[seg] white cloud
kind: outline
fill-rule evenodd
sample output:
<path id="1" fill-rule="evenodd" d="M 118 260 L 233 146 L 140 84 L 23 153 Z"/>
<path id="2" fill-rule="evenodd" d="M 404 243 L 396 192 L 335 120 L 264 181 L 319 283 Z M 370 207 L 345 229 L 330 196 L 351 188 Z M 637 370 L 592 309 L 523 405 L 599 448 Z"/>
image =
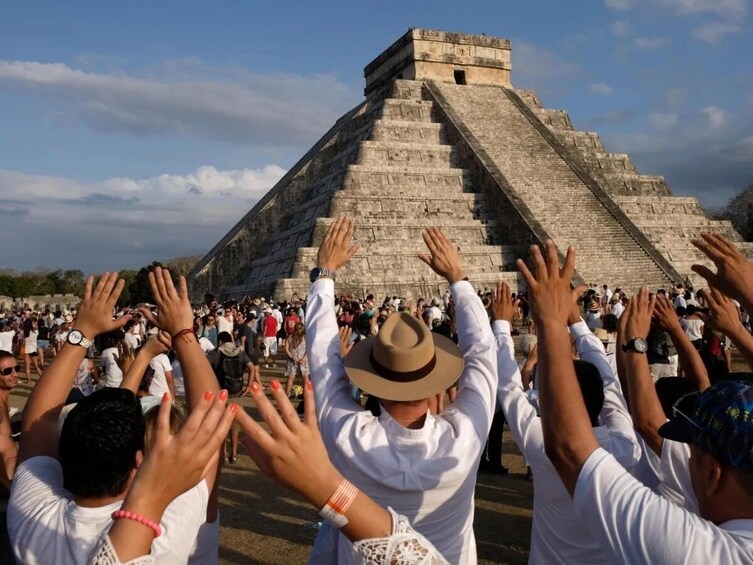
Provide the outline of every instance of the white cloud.
<path id="1" fill-rule="evenodd" d="M 546 91 L 553 81 L 575 74 L 578 70 L 577 65 L 571 61 L 562 59 L 555 53 L 538 47 L 530 43 L 522 41 L 514 41 L 513 58 L 513 75 L 516 84 L 522 87 Z"/>
<path id="2" fill-rule="evenodd" d="M 724 18 L 732 19 L 739 18 L 744 18 L 748 12 L 748 0 L 652 0 L 678 14 L 685 15 L 712 14 Z"/>
<path id="3" fill-rule="evenodd" d="M 610 28 L 613 34 L 619 37 L 628 37 L 631 32 L 631 27 L 630 23 L 624 20 L 617 20 L 610 25 Z"/>
<path id="4" fill-rule="evenodd" d="M 237 69 L 219 69 L 207 67 L 195 59 L 164 62 L 153 76 L 135 76 L 124 71 L 88 72 L 60 63 L 48 63 L 0 60 L 0 83 L 24 88 L 34 93 L 48 96 L 63 107 L 61 113 L 98 130 L 127 132 L 138 135 L 197 135 L 232 142 L 258 142 L 300 145 L 324 133 L 340 115 L 356 103 L 360 96 L 356 89 L 340 82 L 331 76 L 300 76 L 282 73 L 256 74 Z"/>
<path id="5" fill-rule="evenodd" d="M 744 26 L 738 23 L 726 23 L 717 21 L 708 23 L 698 27 L 693 30 L 692 34 L 695 39 L 714 45 L 722 41 L 727 35 L 734 34 L 741 34 L 744 30 Z"/>
<path id="6" fill-rule="evenodd" d="M 590 92 L 595 94 L 602 95 L 610 95 L 616 92 L 614 88 L 605 83 L 592 83 L 589 88 Z"/>
<path id="7" fill-rule="evenodd" d="M 654 113 L 649 115 L 649 122 L 654 128 L 663 130 L 671 128 L 678 124 L 679 116 L 677 113 Z"/>
<path id="8" fill-rule="evenodd" d="M 714 106 L 708 106 L 702 109 L 702 112 L 708 116 L 708 127 L 715 129 L 728 125 L 728 114 L 724 109 Z"/>
<path id="9" fill-rule="evenodd" d="M 82 183 L 66 178 L 32 175 L 0 169 L 0 237 L 9 241 L 21 233 L 26 233 L 24 246 L 5 249 L 2 266 L 14 268 L 33 268 L 40 264 L 56 267 L 78 267 L 93 271 L 111 268 L 137 267 L 153 260 L 204 253 L 286 173 L 285 169 L 273 164 L 258 169 L 218 170 L 213 166 L 206 165 L 187 175 L 167 174 L 138 179 L 120 177 L 93 183 Z"/>
<path id="10" fill-rule="evenodd" d="M 634 43 L 637 49 L 648 51 L 657 50 L 665 47 L 670 44 L 669 38 L 663 37 L 639 37 L 635 39 Z"/>

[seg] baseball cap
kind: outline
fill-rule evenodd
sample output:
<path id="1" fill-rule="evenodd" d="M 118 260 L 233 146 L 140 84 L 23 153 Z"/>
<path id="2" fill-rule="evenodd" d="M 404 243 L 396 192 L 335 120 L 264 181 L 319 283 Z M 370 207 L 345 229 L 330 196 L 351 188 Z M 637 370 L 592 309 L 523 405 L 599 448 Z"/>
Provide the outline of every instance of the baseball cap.
<path id="1" fill-rule="evenodd" d="M 684 443 L 692 443 L 705 452 L 732 466 L 749 471 L 753 471 L 753 381 L 727 380 L 718 383 L 702 392 L 691 393 L 680 398 L 673 406 L 673 418 L 659 429 L 659 433 L 663 438 Z"/>

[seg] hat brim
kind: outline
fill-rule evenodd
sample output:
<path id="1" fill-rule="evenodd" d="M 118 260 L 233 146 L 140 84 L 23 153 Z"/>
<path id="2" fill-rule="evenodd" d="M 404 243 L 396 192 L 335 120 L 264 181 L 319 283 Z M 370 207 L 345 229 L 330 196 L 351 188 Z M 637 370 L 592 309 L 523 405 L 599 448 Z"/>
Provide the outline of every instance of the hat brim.
<path id="1" fill-rule="evenodd" d="M 691 444 L 696 443 L 696 434 L 697 432 L 693 425 L 681 418 L 675 418 L 668 421 L 658 429 L 658 433 L 662 438 L 680 443 Z"/>
<path id="2" fill-rule="evenodd" d="M 396 382 L 382 377 L 373 366 L 370 360 L 375 337 L 370 337 L 356 344 L 345 359 L 345 371 L 350 380 L 363 391 L 384 400 L 403 401 L 423 400 L 445 390 L 454 384 L 460 376 L 464 365 L 463 358 L 457 345 L 447 337 L 432 332 L 435 347 L 436 361 L 435 368 L 426 376 L 418 380 L 410 382 Z"/>

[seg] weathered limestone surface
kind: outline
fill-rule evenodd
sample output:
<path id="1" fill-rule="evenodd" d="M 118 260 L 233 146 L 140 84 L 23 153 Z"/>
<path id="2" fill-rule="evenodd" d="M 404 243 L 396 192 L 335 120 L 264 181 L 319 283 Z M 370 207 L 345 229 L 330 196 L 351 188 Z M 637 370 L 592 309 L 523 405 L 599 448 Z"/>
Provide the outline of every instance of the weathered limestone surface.
<path id="1" fill-rule="evenodd" d="M 553 238 L 561 255 L 571 243 L 579 249 L 577 276 L 585 282 L 607 283 L 633 290 L 646 283 L 656 288 L 693 276 L 689 266 L 701 258 L 689 241 L 703 231 L 717 231 L 741 241 L 729 223 L 708 220 L 696 199 L 673 197 L 662 177 L 639 174 L 627 155 L 609 153 L 596 133 L 575 131 L 567 112 L 543 108 L 535 92 L 513 89 L 510 84 L 510 41 L 490 37 L 412 29 L 365 68 L 367 100 L 346 114 L 207 255 L 190 274 L 194 299 L 209 291 L 227 296 L 266 295 L 281 299 L 308 291 L 308 272 L 316 264 L 316 250 L 328 226 L 342 213 L 357 219 L 356 239 L 361 247 L 349 266 L 337 275 L 339 293 L 436 297 L 446 285 L 416 258 L 424 249 L 420 233 L 428 226 L 440 225 L 458 246 L 471 282 L 483 289 L 504 278 L 516 290 L 520 282 L 514 264 L 530 244 Z"/>

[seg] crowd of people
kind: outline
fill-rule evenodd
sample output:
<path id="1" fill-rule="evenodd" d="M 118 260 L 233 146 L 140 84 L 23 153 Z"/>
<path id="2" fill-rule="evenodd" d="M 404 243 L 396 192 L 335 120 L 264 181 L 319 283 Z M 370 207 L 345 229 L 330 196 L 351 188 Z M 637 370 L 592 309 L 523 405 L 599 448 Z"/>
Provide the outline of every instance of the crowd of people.
<path id="1" fill-rule="evenodd" d="M 148 275 L 155 303 L 125 307 L 117 303 L 124 284 L 113 272 L 88 280 L 80 307 L 70 312 L 15 311 L 0 322 L 0 482 L 9 491 L 8 532 L 16 559 L 23 563 L 217 563 L 220 521 L 218 494 L 223 462 L 236 463 L 241 443 L 262 472 L 304 497 L 324 518 L 309 563 L 475 563 L 474 493 L 479 470 L 502 475 L 501 434 L 505 421 L 530 471 L 534 489 L 530 563 L 753 563 L 753 377 L 733 370 L 733 347 L 753 367 L 753 338 L 747 313 L 753 311 L 753 266 L 725 237 L 706 234 L 694 243 L 717 267 L 693 267 L 708 284 L 695 290 L 688 280 L 667 290 L 627 292 L 604 285 L 574 285 L 575 249 L 569 249 L 562 265 L 552 242 L 532 247 L 529 261 L 517 261 L 525 288 L 516 294 L 503 282 L 493 289 L 474 289 L 466 275 L 456 246 L 436 227 L 423 232 L 428 252 L 418 257 L 448 283 L 443 296 L 413 299 L 336 294 L 336 276 L 355 253 L 353 221 L 342 217 L 332 224 L 320 246 L 308 296 L 276 302 L 258 298 L 219 303 L 211 294 L 192 306 L 185 281 L 158 267 Z M 15 434 L 7 400 L 22 370 L 30 383 L 32 366 L 39 375 Z M 266 428 L 231 400 L 250 395 Z M 284 357 L 284 381 L 269 378 L 279 358 Z"/>

